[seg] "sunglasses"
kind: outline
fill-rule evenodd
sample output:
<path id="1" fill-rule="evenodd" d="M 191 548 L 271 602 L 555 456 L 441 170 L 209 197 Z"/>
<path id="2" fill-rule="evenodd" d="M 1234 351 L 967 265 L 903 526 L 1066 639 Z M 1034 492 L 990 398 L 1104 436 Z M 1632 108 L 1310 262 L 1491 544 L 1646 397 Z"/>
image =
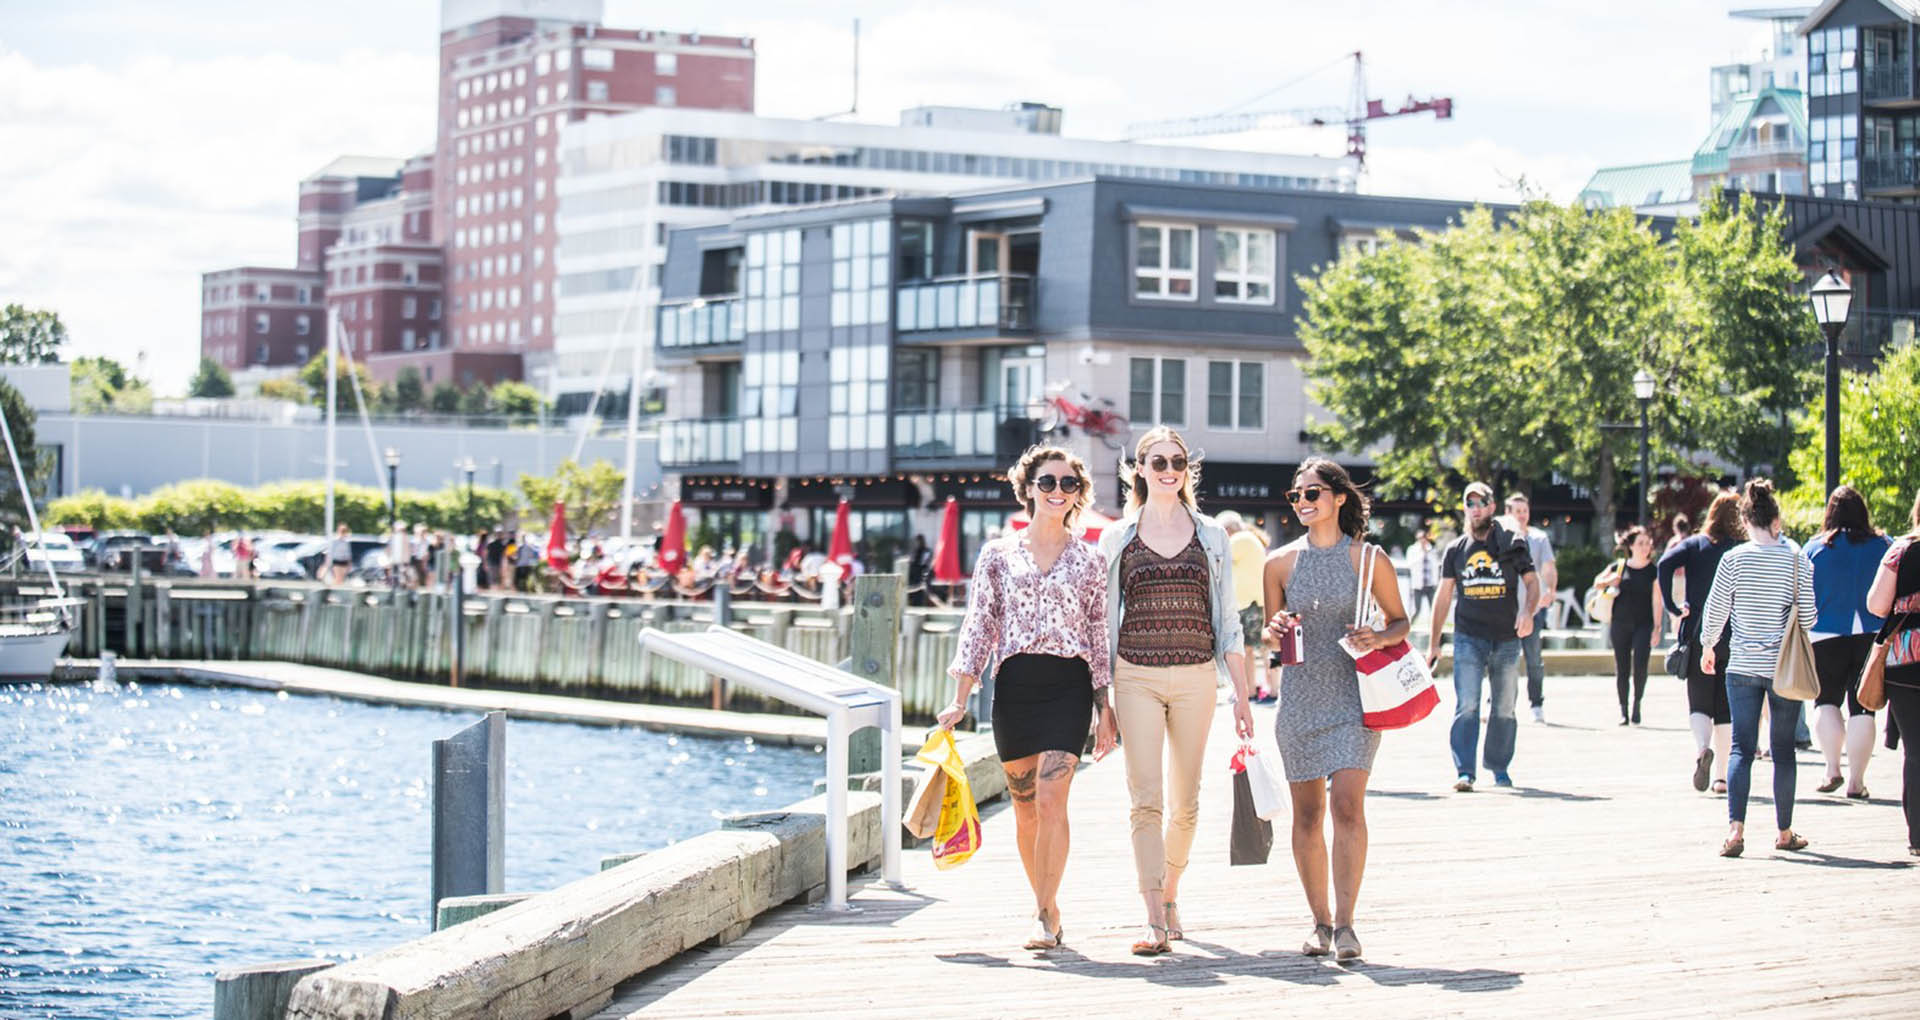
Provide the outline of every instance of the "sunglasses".
<path id="1" fill-rule="evenodd" d="M 1467 497 L 1463 504 L 1469 509 L 1477 509 L 1489 507 L 1493 505 L 1491 500 L 1478 497 Z"/>
<path id="2" fill-rule="evenodd" d="M 1320 485 L 1309 485 L 1302 488 L 1289 489 L 1285 494 L 1288 504 L 1297 504 L 1303 501 L 1311 503 L 1317 501 L 1327 488 Z"/>
<path id="3" fill-rule="evenodd" d="M 1160 455 L 1155 455 L 1148 459 L 1147 464 L 1151 471 L 1158 473 L 1170 470 L 1176 473 L 1185 472 L 1189 465 L 1189 459 L 1183 455 L 1176 455 L 1170 459 Z"/>
<path id="4" fill-rule="evenodd" d="M 1032 484 L 1041 492 L 1050 493 L 1057 490 L 1063 493 L 1072 494 L 1079 492 L 1082 486 L 1081 479 L 1075 475 L 1068 475 L 1060 476 L 1049 474 L 1039 475 Z"/>

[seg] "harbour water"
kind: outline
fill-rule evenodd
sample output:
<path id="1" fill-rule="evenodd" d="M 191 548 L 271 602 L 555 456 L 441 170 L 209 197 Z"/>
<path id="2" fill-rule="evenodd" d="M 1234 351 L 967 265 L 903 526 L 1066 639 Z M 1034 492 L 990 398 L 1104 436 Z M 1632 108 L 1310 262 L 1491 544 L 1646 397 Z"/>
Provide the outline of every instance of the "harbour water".
<path id="1" fill-rule="evenodd" d="M 214 973 L 224 967 L 302 957 L 349 959 L 427 933 L 431 742 L 476 721 L 477 715 L 221 688 L 124 685 L 0 686 L 0 1016 L 86 1018 L 207 1016 Z M 711 829 L 722 814 L 783 805 L 805 797 L 825 766 L 819 750 L 670 735 L 642 730 L 509 720 L 507 734 L 506 889 L 544 890 L 592 873 L 604 855 L 657 848 Z"/>

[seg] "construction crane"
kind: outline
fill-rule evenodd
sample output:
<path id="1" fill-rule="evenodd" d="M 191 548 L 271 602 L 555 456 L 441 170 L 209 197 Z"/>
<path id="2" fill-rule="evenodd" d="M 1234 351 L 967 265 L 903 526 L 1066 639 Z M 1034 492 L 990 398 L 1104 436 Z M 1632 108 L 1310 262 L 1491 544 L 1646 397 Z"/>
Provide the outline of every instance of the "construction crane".
<path id="1" fill-rule="evenodd" d="M 1438 121 L 1452 119 L 1453 99 L 1441 97 L 1418 100 L 1410 96 L 1398 109 L 1387 110 L 1383 100 L 1367 98 L 1362 51 L 1341 56 L 1340 61 L 1352 58 L 1353 74 L 1349 105 L 1345 110 L 1332 107 L 1225 112 L 1213 115 L 1134 123 L 1128 128 L 1128 140 L 1231 134 L 1276 127 L 1345 125 L 1347 133 L 1346 153 L 1364 170 L 1367 146 L 1365 125 L 1370 121 L 1432 111 Z M 1248 102 L 1257 102 L 1325 68 L 1317 70 L 1273 89 Z"/>

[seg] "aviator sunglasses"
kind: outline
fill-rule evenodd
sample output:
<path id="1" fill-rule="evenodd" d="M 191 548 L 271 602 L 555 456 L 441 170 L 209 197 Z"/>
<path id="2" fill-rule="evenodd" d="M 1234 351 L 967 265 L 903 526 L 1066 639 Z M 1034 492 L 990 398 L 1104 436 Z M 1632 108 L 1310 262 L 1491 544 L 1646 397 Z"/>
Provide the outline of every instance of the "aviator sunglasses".
<path id="1" fill-rule="evenodd" d="M 1065 494 L 1073 494 L 1078 492 L 1081 488 L 1082 483 L 1079 477 L 1075 475 L 1058 476 L 1050 474 L 1044 474 L 1037 477 L 1033 482 L 1033 486 L 1042 492 L 1051 493 L 1057 489 Z"/>
<path id="2" fill-rule="evenodd" d="M 1303 501 L 1311 503 L 1317 501 L 1327 488 L 1320 485 L 1314 484 L 1299 488 L 1289 489 L 1285 494 L 1288 504 L 1297 504 Z"/>
<path id="3" fill-rule="evenodd" d="M 1151 471 L 1156 473 L 1170 471 L 1177 473 L 1183 472 L 1189 467 L 1189 459 L 1183 455 L 1176 455 L 1170 459 L 1162 455 L 1154 455 L 1147 460 L 1147 464 Z"/>

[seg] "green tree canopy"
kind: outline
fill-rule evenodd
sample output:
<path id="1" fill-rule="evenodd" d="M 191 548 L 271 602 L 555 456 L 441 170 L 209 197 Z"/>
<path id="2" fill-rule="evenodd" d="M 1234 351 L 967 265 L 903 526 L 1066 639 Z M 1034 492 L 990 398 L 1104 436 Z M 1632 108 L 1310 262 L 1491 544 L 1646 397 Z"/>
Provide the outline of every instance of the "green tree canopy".
<path id="1" fill-rule="evenodd" d="M 488 401 L 494 412 L 514 418 L 529 418 L 537 416 L 546 402 L 537 389 L 523 382 L 507 380 L 496 383 L 488 392 Z"/>
<path id="2" fill-rule="evenodd" d="M 209 357 L 203 357 L 195 374 L 189 384 L 188 396 L 199 398 L 219 398 L 230 397 L 235 394 L 235 388 L 231 377 L 223 367 Z"/>
<path id="3" fill-rule="evenodd" d="M 30 310 L 19 304 L 7 304 L 0 312 L 0 363 L 15 364 L 49 363 L 59 360 L 60 350 L 68 340 L 67 330 L 54 311 Z"/>
<path id="4" fill-rule="evenodd" d="M 380 405 L 379 388 L 363 364 L 354 363 L 350 374 L 345 359 L 336 362 L 336 411 L 358 411 L 354 389 L 348 375 L 357 378 L 370 412 Z M 310 359 L 300 370 L 300 380 L 307 388 L 311 403 L 322 408 L 326 407 L 326 387 L 327 381 L 326 358 L 324 352 Z"/>
<path id="5" fill-rule="evenodd" d="M 565 501 L 570 535 L 584 535 L 608 523 L 620 505 L 624 490 L 625 475 L 607 460 L 600 459 L 583 468 L 570 458 L 563 461 L 553 476 L 519 475 L 518 484 L 531 515 L 540 520 L 547 520 L 556 501 Z"/>
<path id="6" fill-rule="evenodd" d="M 277 377 L 263 380 L 258 386 L 257 393 L 260 398 L 282 400 L 304 405 L 311 402 L 311 393 L 307 385 L 299 379 L 291 377 Z M 324 381 L 324 368 L 321 377 Z"/>
<path id="7" fill-rule="evenodd" d="M 390 390 L 393 408 L 404 413 L 424 409 L 426 401 L 424 382 L 418 367 L 406 366 L 398 373 Z"/>
<path id="8" fill-rule="evenodd" d="M 442 414 L 452 414 L 460 412 L 461 392 L 449 382 L 442 382 L 435 384 L 427 400 L 432 411 Z"/>
<path id="9" fill-rule="evenodd" d="M 99 414 L 110 413 L 143 414 L 151 410 L 153 398 L 150 385 L 136 377 L 113 358 L 80 356 L 71 361 L 70 393 L 73 410 L 82 414 Z"/>
<path id="10" fill-rule="evenodd" d="M 1601 521 L 1613 519 L 1623 466 L 1637 462 L 1638 430 L 1604 427 L 1638 422 L 1632 377 L 1644 369 L 1657 379 L 1651 410 L 1653 446 L 1662 461 L 1682 461 L 1694 450 L 1740 459 L 1765 450 L 1769 427 L 1777 460 L 1780 416 L 1810 393 L 1812 374 L 1804 352 L 1813 324 L 1792 289 L 1801 279 L 1783 239 L 1783 214 L 1743 199 L 1736 207 L 1709 196 L 1697 224 L 1683 224 L 1664 241 L 1627 210 L 1596 211 L 1533 200 L 1504 218 L 1475 208 L 1447 232 L 1421 232 L 1418 244 L 1387 243 L 1374 252 L 1352 254 L 1300 282 L 1305 294 L 1300 336 L 1308 351 L 1313 396 L 1336 419 L 1315 431 L 1335 448 L 1373 453 L 1386 486 L 1403 492 L 1459 476 L 1491 481 L 1508 472 L 1523 484 L 1558 477 L 1586 490 Z"/>
<path id="11" fill-rule="evenodd" d="M 1874 525 L 1892 534 L 1903 534 L 1911 528 L 1909 515 L 1920 486 L 1920 346 L 1910 344 L 1887 355 L 1872 372 L 1846 371 L 1842 377 L 1840 427 L 1841 481 L 1859 491 L 1867 502 Z M 1787 494 L 1785 504 L 1816 529 L 1826 501 L 1824 486 L 1824 396 L 1815 396 L 1797 417 L 1792 465 L 1802 484 Z"/>
<path id="12" fill-rule="evenodd" d="M 0 378 L 0 413 L 4 413 L 14 444 L 20 458 L 22 473 L 36 489 L 42 487 L 35 435 L 36 415 L 20 392 L 4 380 Z M 0 479 L 0 491 L 5 494 L 0 500 L 0 526 L 17 526 L 24 531 L 30 528 L 25 502 L 14 473 L 11 461 L 0 466 L 5 477 Z M 4 446 L 0 444 L 0 454 L 4 454 Z"/>

